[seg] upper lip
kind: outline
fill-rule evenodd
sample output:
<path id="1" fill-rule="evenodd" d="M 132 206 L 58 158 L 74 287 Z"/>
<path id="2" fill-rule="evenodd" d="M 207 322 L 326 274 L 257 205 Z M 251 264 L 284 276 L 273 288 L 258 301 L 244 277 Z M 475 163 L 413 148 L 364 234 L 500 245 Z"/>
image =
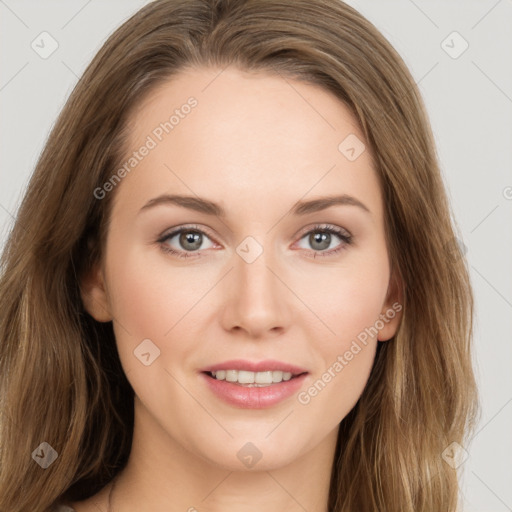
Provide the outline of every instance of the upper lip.
<path id="1" fill-rule="evenodd" d="M 222 370 L 242 370 L 255 372 L 274 371 L 280 371 L 292 373 L 294 375 L 298 375 L 303 373 L 307 373 L 307 370 L 298 366 L 276 360 L 265 360 L 257 362 L 239 359 L 227 361 L 209 366 L 202 369 L 199 371 L 206 372 L 210 372 Z"/>

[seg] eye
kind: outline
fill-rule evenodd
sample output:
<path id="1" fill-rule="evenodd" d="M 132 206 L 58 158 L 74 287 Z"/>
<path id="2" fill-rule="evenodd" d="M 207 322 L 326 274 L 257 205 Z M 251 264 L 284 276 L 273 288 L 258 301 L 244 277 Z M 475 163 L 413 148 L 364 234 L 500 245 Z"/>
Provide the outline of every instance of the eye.
<path id="1" fill-rule="evenodd" d="M 203 230 L 198 228 L 195 226 L 189 226 L 187 227 L 181 227 L 161 237 L 157 242 L 160 243 L 163 251 L 170 253 L 179 257 L 186 258 L 192 256 L 191 253 L 213 247 L 213 244 L 205 247 L 203 245 L 204 241 L 209 239 L 208 235 Z"/>
<path id="2" fill-rule="evenodd" d="M 342 228 L 330 225 L 316 225 L 311 229 L 301 238 L 299 242 L 303 240 L 314 250 L 313 257 L 321 256 L 322 257 L 335 255 L 352 243 L 352 235 Z M 342 241 L 333 249 L 332 248 L 336 240 L 337 238 Z M 307 248 L 302 246 L 301 246 L 301 248 Z"/>
<path id="3" fill-rule="evenodd" d="M 164 252 L 169 253 L 181 258 L 198 257 L 203 256 L 199 251 L 213 247 L 210 236 L 202 229 L 197 226 L 183 226 L 160 237 L 157 241 Z M 313 257 L 322 256 L 332 256 L 338 253 L 352 243 L 353 236 L 347 231 L 334 225 L 316 225 L 300 238 L 299 243 L 304 240 L 309 244 L 312 249 Z M 206 240 L 210 240 L 210 245 L 205 247 L 202 245 Z M 333 250 L 332 247 L 337 239 L 341 241 Z M 299 245 L 300 248 L 307 248 Z"/>

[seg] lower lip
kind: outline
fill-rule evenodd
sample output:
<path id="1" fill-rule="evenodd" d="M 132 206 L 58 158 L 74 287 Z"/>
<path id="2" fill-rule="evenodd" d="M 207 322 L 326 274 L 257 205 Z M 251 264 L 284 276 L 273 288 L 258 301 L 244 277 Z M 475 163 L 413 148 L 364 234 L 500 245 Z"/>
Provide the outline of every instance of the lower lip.
<path id="1" fill-rule="evenodd" d="M 254 409 L 261 409 L 273 406 L 289 397 L 299 390 L 308 374 L 306 373 L 300 375 L 289 380 L 263 387 L 246 387 L 223 380 L 218 380 L 203 372 L 202 376 L 211 390 L 218 396 L 228 403 L 239 408 Z"/>

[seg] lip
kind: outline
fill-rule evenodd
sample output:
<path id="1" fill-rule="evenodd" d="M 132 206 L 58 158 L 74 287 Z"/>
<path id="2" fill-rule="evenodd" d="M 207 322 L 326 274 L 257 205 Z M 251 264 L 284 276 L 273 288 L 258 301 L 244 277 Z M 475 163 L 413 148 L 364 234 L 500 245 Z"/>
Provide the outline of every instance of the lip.
<path id="1" fill-rule="evenodd" d="M 270 360 L 270 359 L 257 362 L 252 362 L 247 360 L 238 359 L 226 361 L 221 363 L 206 367 L 200 370 L 202 372 L 211 372 L 221 370 L 243 370 L 255 372 L 272 371 L 280 371 L 292 373 L 292 375 L 298 375 L 304 373 L 308 373 L 306 369 L 291 364 L 276 360 Z"/>
<path id="2" fill-rule="evenodd" d="M 223 380 L 218 380 L 208 375 L 207 370 L 199 375 L 214 394 L 229 404 L 236 407 L 244 409 L 262 409 L 270 407 L 290 397 L 298 391 L 309 374 L 304 373 L 287 381 L 284 381 L 264 387 L 246 387 Z M 232 365 L 226 369 L 236 369 Z"/>

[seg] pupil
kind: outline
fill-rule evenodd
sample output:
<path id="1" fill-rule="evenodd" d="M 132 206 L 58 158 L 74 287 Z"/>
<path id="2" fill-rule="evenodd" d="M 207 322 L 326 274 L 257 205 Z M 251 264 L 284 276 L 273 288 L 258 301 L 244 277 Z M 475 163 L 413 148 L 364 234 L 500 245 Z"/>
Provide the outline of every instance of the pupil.
<path id="1" fill-rule="evenodd" d="M 193 232 L 183 232 L 180 236 L 180 244 L 186 249 L 193 251 L 198 250 L 201 245 L 201 233 Z M 191 246 L 187 246 L 187 244 L 191 244 Z"/>
<path id="2" fill-rule="evenodd" d="M 310 242 L 312 247 L 315 248 L 315 244 L 315 243 L 319 243 L 321 247 L 316 247 L 316 248 L 320 250 L 324 250 L 328 248 L 330 244 L 330 240 L 331 236 L 330 233 L 319 233 L 317 232 L 316 234 L 310 235 Z"/>

